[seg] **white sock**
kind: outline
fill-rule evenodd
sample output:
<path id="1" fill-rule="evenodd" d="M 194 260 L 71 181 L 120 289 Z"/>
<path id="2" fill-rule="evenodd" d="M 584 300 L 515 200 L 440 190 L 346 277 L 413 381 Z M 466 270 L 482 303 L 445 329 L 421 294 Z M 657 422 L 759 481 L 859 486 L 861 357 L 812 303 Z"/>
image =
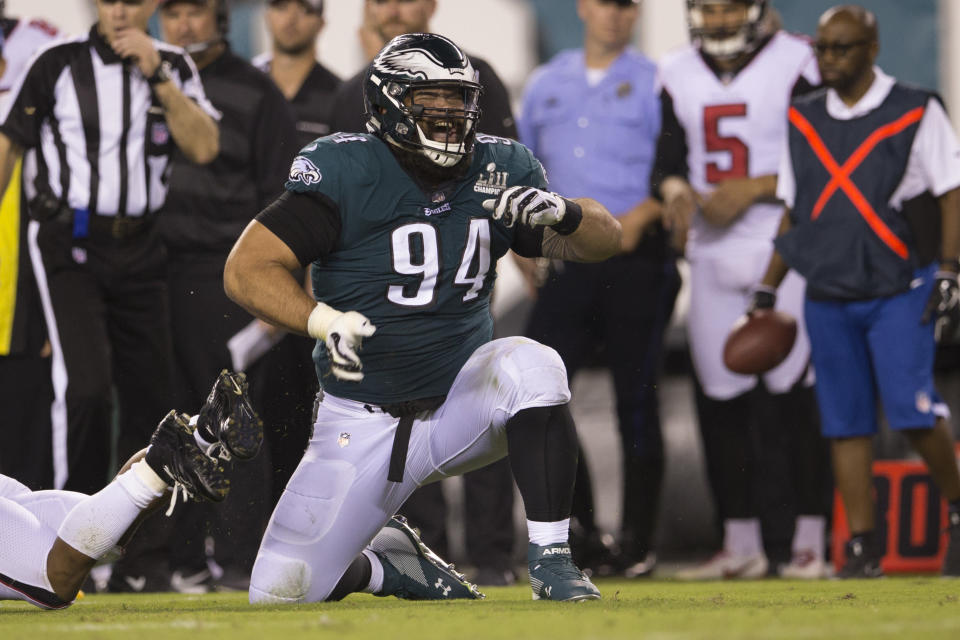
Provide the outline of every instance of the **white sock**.
<path id="1" fill-rule="evenodd" d="M 206 452 L 216 443 L 207 441 L 201 434 L 199 429 L 195 429 L 198 421 L 199 415 L 195 415 L 190 418 L 188 424 L 194 429 L 193 434 L 195 440 L 202 451 Z"/>
<path id="2" fill-rule="evenodd" d="M 825 532 L 825 517 L 821 516 L 802 515 L 797 517 L 795 531 L 792 544 L 792 551 L 809 550 L 813 551 L 819 559 L 823 559 L 825 552 L 824 546 L 825 546 L 824 536 Z"/>
<path id="3" fill-rule="evenodd" d="M 142 460 L 128 471 L 122 474 L 100 491 L 78 503 L 67 515 L 58 530 L 58 536 L 73 548 L 93 559 L 97 559 L 114 547 L 141 512 L 152 500 L 162 495 L 162 490 L 154 491 L 143 478 L 153 476 L 160 479 Z M 137 469 L 137 465 L 143 465 L 147 470 Z M 166 489 L 166 484 L 161 481 L 162 486 Z"/>
<path id="4" fill-rule="evenodd" d="M 728 519 L 724 521 L 724 550 L 734 555 L 751 555 L 763 552 L 760 523 L 758 518 L 745 518 L 743 519 Z"/>
<path id="5" fill-rule="evenodd" d="M 384 574 L 383 567 L 380 560 L 372 550 L 368 549 L 364 549 L 362 553 L 368 558 L 371 566 L 371 576 L 369 584 L 361 591 L 368 593 L 377 593 L 382 590 L 383 586 Z"/>
<path id="6" fill-rule="evenodd" d="M 569 518 L 560 521 L 550 522 L 544 522 L 527 520 L 528 534 L 530 542 L 538 546 L 542 546 L 567 542 L 569 533 Z"/>

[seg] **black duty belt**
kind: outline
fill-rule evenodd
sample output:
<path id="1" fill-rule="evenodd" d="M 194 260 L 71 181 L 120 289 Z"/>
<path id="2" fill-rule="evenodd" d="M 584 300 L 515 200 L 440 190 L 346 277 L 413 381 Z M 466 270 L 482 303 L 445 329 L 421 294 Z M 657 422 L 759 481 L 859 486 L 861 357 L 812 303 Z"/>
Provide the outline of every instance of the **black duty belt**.
<path id="1" fill-rule="evenodd" d="M 94 233 L 101 234 L 108 234 L 114 238 L 120 240 L 132 237 L 148 230 L 154 221 L 155 215 L 133 216 L 117 216 L 91 215 L 89 219 L 89 230 Z"/>
<path id="2" fill-rule="evenodd" d="M 442 405 L 447 396 L 439 396 L 392 404 L 380 405 L 382 410 L 399 420 L 393 443 L 388 474 L 388 481 L 402 483 L 413 422 L 416 416 L 421 413 L 434 411 Z"/>

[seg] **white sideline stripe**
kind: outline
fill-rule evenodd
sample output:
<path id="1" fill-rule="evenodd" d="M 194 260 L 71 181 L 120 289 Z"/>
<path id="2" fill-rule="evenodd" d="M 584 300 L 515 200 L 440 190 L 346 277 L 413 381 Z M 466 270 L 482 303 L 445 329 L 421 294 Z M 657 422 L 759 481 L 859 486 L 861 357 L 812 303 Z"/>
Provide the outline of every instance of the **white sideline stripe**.
<path id="1" fill-rule="evenodd" d="M 37 241 L 39 222 L 31 220 L 28 226 L 28 240 L 30 257 L 38 287 L 52 351 L 51 373 L 54 392 L 54 400 L 51 406 L 52 438 L 52 452 L 55 489 L 62 489 L 68 477 L 66 392 L 68 381 L 66 368 L 53 309 L 41 254 Z"/>

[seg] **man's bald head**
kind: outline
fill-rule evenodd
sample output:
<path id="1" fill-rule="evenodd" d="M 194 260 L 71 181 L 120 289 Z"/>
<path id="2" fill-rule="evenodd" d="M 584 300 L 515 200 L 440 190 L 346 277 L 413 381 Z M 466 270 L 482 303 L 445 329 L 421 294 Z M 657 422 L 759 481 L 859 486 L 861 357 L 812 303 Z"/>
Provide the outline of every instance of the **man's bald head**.
<path id="1" fill-rule="evenodd" d="M 861 30 L 860 38 L 873 42 L 878 41 L 878 32 L 876 15 L 871 11 L 858 5 L 839 5 L 829 9 L 822 14 L 818 22 L 818 28 L 823 28 L 831 23 L 842 22 L 855 26 Z"/>
<path id="2" fill-rule="evenodd" d="M 856 100 L 868 89 L 874 78 L 873 67 L 879 48 L 876 16 L 871 11 L 856 5 L 840 5 L 830 9 L 821 16 L 814 45 L 823 85 L 838 91 L 844 99 Z"/>

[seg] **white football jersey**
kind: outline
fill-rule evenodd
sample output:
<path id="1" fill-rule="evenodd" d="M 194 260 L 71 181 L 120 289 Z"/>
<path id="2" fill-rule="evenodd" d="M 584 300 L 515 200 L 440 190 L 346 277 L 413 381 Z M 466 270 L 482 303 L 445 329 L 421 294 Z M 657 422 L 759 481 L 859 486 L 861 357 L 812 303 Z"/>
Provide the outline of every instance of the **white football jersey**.
<path id="1" fill-rule="evenodd" d="M 26 71 L 35 53 L 60 37 L 57 29 L 41 19 L 23 19 L 19 20 L 3 20 L 4 26 L 12 22 L 12 30 L 6 35 L 2 53 L 6 67 L 0 79 L 0 112 L 10 96 L 10 92 L 22 73 Z"/>
<path id="2" fill-rule="evenodd" d="M 820 83 L 814 54 L 808 40 L 780 31 L 762 48 L 746 66 L 724 83 L 707 64 L 696 47 L 691 45 L 665 56 L 659 65 L 660 83 L 672 98 L 675 114 L 685 133 L 688 151 L 689 183 L 699 194 L 708 195 L 723 179 L 777 175 L 781 151 L 786 139 L 788 109 L 794 87 L 802 75 L 812 86 Z M 686 253 L 691 257 L 703 252 L 726 251 L 739 240 L 768 240 L 774 237 L 782 214 L 782 206 L 771 204 L 756 204 L 729 227 L 721 228 L 708 224 L 698 213 L 693 220 L 687 242 Z"/>

